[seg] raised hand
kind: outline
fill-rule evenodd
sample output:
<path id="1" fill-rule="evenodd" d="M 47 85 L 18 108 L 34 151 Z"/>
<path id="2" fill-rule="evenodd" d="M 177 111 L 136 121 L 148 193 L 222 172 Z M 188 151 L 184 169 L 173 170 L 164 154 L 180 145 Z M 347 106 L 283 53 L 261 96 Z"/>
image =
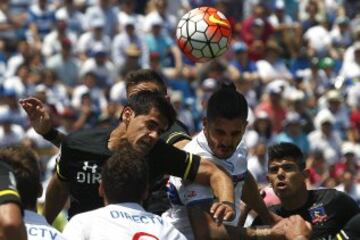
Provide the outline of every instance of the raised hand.
<path id="1" fill-rule="evenodd" d="M 43 135 L 49 132 L 53 126 L 52 123 L 50 116 L 50 111 L 39 99 L 32 97 L 28 98 L 19 100 L 19 103 L 26 112 L 30 121 L 31 125 L 38 134 Z"/>

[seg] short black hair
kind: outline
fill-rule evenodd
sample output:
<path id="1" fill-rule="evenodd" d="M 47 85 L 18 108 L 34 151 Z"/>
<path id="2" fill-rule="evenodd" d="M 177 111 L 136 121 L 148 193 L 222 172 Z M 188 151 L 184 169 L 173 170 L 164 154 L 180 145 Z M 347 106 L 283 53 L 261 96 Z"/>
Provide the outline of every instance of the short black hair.
<path id="1" fill-rule="evenodd" d="M 109 203 L 134 202 L 141 202 L 143 196 L 148 187 L 149 177 L 149 169 L 146 158 L 139 154 L 128 141 L 122 140 L 120 144 L 122 146 L 104 163 L 102 170 L 102 182 L 105 195 Z"/>
<path id="2" fill-rule="evenodd" d="M 148 82 L 152 82 L 159 86 L 161 94 L 166 95 L 167 93 L 167 88 L 165 82 L 161 76 L 154 70 L 150 69 L 140 69 L 138 70 L 132 71 L 127 74 L 125 78 L 126 86 L 126 90 L 127 94 L 128 94 L 131 88 L 141 83 Z"/>
<path id="3" fill-rule="evenodd" d="M 272 145 L 268 148 L 268 156 L 269 162 L 275 159 L 281 159 L 288 158 L 292 160 L 294 160 L 301 170 L 305 170 L 305 163 L 304 156 L 302 152 L 299 147 L 292 143 L 286 142 L 280 142 L 280 143 Z"/>
<path id="4" fill-rule="evenodd" d="M 240 118 L 244 121 L 246 121 L 248 116 L 248 104 L 244 96 L 240 93 L 236 91 L 233 87 L 229 86 L 222 86 L 221 88 L 213 93 L 208 102 L 206 115 L 207 119 L 211 121 L 220 118 L 224 118 L 232 120 L 236 118 Z"/>
<path id="5" fill-rule="evenodd" d="M 22 203 L 25 209 L 32 209 L 36 207 L 37 199 L 39 194 L 41 190 L 40 171 L 39 161 L 38 157 L 34 151 L 27 147 L 21 146 L 14 146 L 12 147 L 4 148 L 0 149 L 0 161 L 4 161 L 13 168 L 14 173 L 17 183 L 17 189 L 20 195 Z"/>
<path id="6" fill-rule="evenodd" d="M 163 115 L 167 119 L 169 128 L 175 121 L 176 117 L 176 112 L 171 104 L 165 97 L 165 96 L 158 92 L 154 92 L 145 90 L 137 93 L 129 97 L 128 102 L 128 106 L 134 111 L 135 115 L 144 115 L 149 114 L 152 108 L 154 108 L 159 111 L 161 115 Z"/>

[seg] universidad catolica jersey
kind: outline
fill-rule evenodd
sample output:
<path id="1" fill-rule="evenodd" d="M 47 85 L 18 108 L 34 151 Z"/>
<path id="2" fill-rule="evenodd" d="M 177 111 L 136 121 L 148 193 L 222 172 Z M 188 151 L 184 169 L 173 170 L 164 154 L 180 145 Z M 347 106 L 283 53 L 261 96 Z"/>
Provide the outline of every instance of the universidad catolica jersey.
<path id="1" fill-rule="evenodd" d="M 167 185 L 168 195 L 173 207 L 162 215 L 169 221 L 189 239 L 194 239 L 186 208 L 188 206 L 192 206 L 203 203 L 212 203 L 216 198 L 210 188 L 205 186 L 193 183 L 187 183 L 179 178 L 171 176 Z M 240 142 L 232 156 L 227 159 L 219 159 L 214 156 L 213 155 L 203 131 L 202 131 L 192 139 L 183 149 L 212 161 L 226 170 L 233 177 L 235 196 L 236 215 L 233 221 L 225 221 L 224 224 L 232 226 L 237 226 L 240 215 L 240 203 L 244 181 L 247 171 L 247 149 L 244 143 Z"/>
<path id="2" fill-rule="evenodd" d="M 137 203 L 121 203 L 117 204 L 113 204 L 91 211 L 79 214 L 73 217 L 65 227 L 63 233 L 66 238 L 74 240 L 120 240 L 139 240 L 143 239 L 152 240 L 187 240 L 184 236 L 169 223 L 163 220 L 160 216 L 147 212 Z"/>

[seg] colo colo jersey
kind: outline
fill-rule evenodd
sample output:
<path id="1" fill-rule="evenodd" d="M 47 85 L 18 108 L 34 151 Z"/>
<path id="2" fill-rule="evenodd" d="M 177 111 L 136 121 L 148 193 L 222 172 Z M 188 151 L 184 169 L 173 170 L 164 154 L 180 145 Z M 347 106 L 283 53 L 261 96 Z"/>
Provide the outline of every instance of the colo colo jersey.
<path id="1" fill-rule="evenodd" d="M 60 155 L 57 161 L 57 174 L 60 180 L 67 182 L 69 186 L 70 196 L 70 202 L 69 217 L 81 212 L 92 210 L 103 206 L 103 202 L 98 193 L 99 181 L 101 177 L 101 168 L 105 160 L 111 156 L 111 153 L 107 147 L 109 136 L 113 129 L 92 129 L 73 133 L 67 136 L 62 144 Z M 165 174 L 169 174 L 184 178 L 190 181 L 194 180 L 200 163 L 199 157 L 180 150 L 167 144 L 160 139 L 155 145 L 148 155 L 150 174 L 150 181 L 151 183 L 156 179 Z"/>
<path id="2" fill-rule="evenodd" d="M 3 162 L 0 162 L 0 204 L 4 204 L 10 202 L 15 203 L 20 205 L 20 197 L 18 191 L 17 193 L 16 184 L 16 180 L 14 175 L 11 169 L 8 165 Z"/>
<path id="3" fill-rule="evenodd" d="M 175 227 L 179 229 L 188 239 L 193 239 L 193 236 L 190 223 L 187 214 L 185 206 L 192 206 L 203 203 L 212 203 L 216 198 L 210 188 L 198 184 L 185 182 L 178 178 L 171 175 L 168 185 L 167 184 L 169 198 L 174 206 L 162 215 L 173 223 Z M 235 193 L 236 216 L 234 220 L 227 222 L 225 220 L 224 224 L 233 226 L 237 226 L 240 215 L 240 203 L 244 181 L 247 171 L 247 150 L 244 143 L 240 142 L 232 156 L 227 159 L 219 159 L 214 156 L 213 155 L 203 131 L 197 135 L 185 146 L 184 150 L 191 152 L 212 161 L 226 170 L 232 176 L 235 187 L 234 189 Z"/>
<path id="4" fill-rule="evenodd" d="M 332 239 L 344 226 L 353 216 L 360 212 L 359 207 L 354 200 L 344 193 L 333 189 L 320 189 L 316 190 L 309 190 L 309 196 L 307 201 L 303 207 L 293 211 L 288 211 L 281 207 L 281 205 L 275 205 L 269 208 L 281 217 L 287 217 L 298 214 L 305 220 L 312 224 L 313 232 L 311 238 L 313 240 L 325 240 Z M 261 225 L 261 221 L 258 217 L 252 225 Z"/>
<path id="5" fill-rule="evenodd" d="M 65 227 L 63 233 L 68 239 L 79 240 L 139 240 L 143 239 L 154 240 L 187 240 L 184 236 L 170 224 L 163 220 L 160 216 L 146 212 L 139 204 L 133 203 L 122 203 L 120 204 L 114 204 L 101 208 L 74 216 Z"/>
<path id="6" fill-rule="evenodd" d="M 60 232 L 53 227 L 49 225 L 44 217 L 32 211 L 25 210 L 25 213 L 24 220 L 27 231 L 27 239 L 30 240 L 64 240 L 66 239 L 62 236 Z"/>

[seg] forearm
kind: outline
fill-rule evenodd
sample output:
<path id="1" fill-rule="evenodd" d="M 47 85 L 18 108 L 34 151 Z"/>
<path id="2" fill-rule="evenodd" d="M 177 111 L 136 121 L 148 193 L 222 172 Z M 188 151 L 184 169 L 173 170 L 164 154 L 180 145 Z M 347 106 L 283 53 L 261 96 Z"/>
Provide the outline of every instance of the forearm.
<path id="1" fill-rule="evenodd" d="M 242 199 L 247 205 L 248 206 L 259 214 L 262 220 L 265 224 L 273 224 L 274 222 L 267 207 L 266 206 L 258 190 L 258 187 L 254 178 L 250 172 L 247 172 L 247 173 L 243 190 Z"/>
<path id="2" fill-rule="evenodd" d="M 59 180 L 57 176 L 58 175 L 54 175 L 50 181 L 46 194 L 45 206 L 44 207 L 44 215 L 48 222 L 51 224 L 63 208 L 68 198 L 69 194 L 68 186 L 64 183 Z"/>
<path id="3" fill-rule="evenodd" d="M 218 198 L 219 202 L 227 201 L 233 203 L 234 203 L 234 190 L 233 183 L 230 176 L 224 171 L 219 168 L 214 164 L 211 162 L 207 160 L 202 159 L 200 164 L 199 171 L 203 173 L 206 176 L 205 181 L 207 180 L 215 196 Z"/>
<path id="4" fill-rule="evenodd" d="M 240 235 L 241 235 L 241 239 L 248 240 L 260 240 L 271 239 L 272 235 L 271 229 L 269 228 L 243 228 Z"/>
<path id="5" fill-rule="evenodd" d="M 14 203 L 8 203 L 0 206 L 0 239 L 3 240 L 9 240 L 14 239 L 21 240 L 25 240 L 27 235 L 26 230 L 24 224 L 22 220 L 22 217 L 20 209 L 18 205 Z"/>

